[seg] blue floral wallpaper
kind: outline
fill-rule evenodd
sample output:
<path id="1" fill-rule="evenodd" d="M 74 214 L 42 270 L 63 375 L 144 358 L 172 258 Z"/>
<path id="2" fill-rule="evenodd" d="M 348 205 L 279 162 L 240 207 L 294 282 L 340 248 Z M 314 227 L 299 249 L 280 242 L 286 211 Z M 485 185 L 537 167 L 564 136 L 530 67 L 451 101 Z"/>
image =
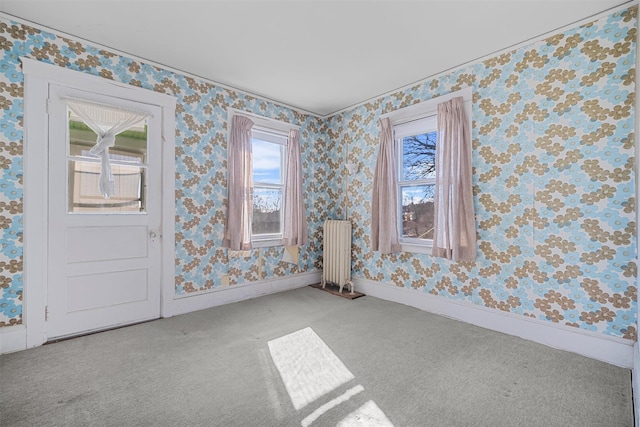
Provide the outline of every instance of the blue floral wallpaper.
<path id="1" fill-rule="evenodd" d="M 315 153 L 326 144 L 325 125 L 321 120 L 272 103 L 146 64 L 11 21 L 0 20 L 0 188 L 0 327 L 22 323 L 22 277 L 23 113 L 23 79 L 19 57 L 28 56 L 48 63 L 175 96 L 177 100 L 176 125 L 176 291 L 179 295 L 312 270 L 318 267 L 321 241 L 318 230 L 327 215 L 317 210 L 309 215 L 310 243 L 301 249 L 298 265 L 282 262 L 283 248 L 256 249 L 247 254 L 231 254 L 221 247 L 226 205 L 226 156 L 227 108 L 231 107 L 301 126 L 301 147 L 306 186 L 305 196 L 307 206 L 322 205 L 328 186 L 322 177 L 326 167 Z"/>
<path id="2" fill-rule="evenodd" d="M 330 118 L 327 130 L 332 141 L 338 141 L 336 157 L 358 165 L 359 173 L 351 177 L 339 176 L 330 188 L 336 188 L 338 204 L 330 214 L 341 216 L 347 208 L 354 227 L 353 276 L 425 293 L 622 338 L 636 339 L 637 288 L 634 153 L 636 7 L 585 25 L 414 86 Z M 370 251 L 370 194 L 377 153 L 379 115 L 469 86 L 473 87 L 473 131 L 474 195 L 479 251 L 477 261 L 456 263 L 426 255 L 407 253 L 384 255 Z"/>
<path id="3" fill-rule="evenodd" d="M 634 160 L 635 50 L 637 27 L 636 6 L 549 38 L 422 83 L 326 119 L 304 115 L 281 106 L 10 21 L 0 21 L 0 327 L 22 323 L 22 198 L 23 78 L 18 57 L 26 55 L 46 62 L 178 97 L 176 140 L 176 294 L 185 294 L 321 268 L 322 224 L 326 218 L 351 218 L 354 229 L 352 275 L 425 293 L 621 338 L 636 340 L 637 285 Z M 377 152 L 379 115 L 468 86 L 473 86 L 473 131 L 474 189 L 479 251 L 476 263 L 456 263 L 410 252 L 384 255 L 369 250 L 371 187 Z M 228 106 L 300 125 L 305 189 L 310 241 L 301 251 L 299 265 L 282 262 L 283 248 L 260 248 L 247 253 L 230 253 L 221 246 L 226 200 L 226 110 Z M 357 163 L 359 172 L 350 176 L 344 174 L 344 163 Z"/>

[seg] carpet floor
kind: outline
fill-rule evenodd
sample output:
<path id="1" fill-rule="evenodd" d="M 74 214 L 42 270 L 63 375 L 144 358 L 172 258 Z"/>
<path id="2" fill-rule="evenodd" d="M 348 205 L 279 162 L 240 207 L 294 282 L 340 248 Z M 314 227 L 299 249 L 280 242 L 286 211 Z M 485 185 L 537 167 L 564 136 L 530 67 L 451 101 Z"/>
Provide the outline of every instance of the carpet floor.
<path id="1" fill-rule="evenodd" d="M 0 356 L 0 426 L 346 426 L 351 425 L 444 426 L 633 426 L 630 371 L 594 360 L 368 296 L 349 301 L 307 286 L 299 289 L 60 342 L 25 351 Z"/>

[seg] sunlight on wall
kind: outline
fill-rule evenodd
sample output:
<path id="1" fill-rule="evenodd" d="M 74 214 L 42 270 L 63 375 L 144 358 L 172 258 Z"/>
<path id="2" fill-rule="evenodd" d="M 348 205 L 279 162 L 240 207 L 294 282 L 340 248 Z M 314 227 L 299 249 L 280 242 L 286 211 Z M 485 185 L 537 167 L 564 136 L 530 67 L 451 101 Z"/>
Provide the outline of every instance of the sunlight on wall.
<path id="1" fill-rule="evenodd" d="M 298 411 L 341 386 L 356 378 L 343 363 L 311 328 L 308 327 L 268 342 L 269 350 L 274 363 L 279 372 L 294 407 Z M 349 414 L 337 424 L 342 427 L 355 426 L 368 426 L 393 427 L 393 425 L 374 401 L 370 400 Z M 356 385 L 343 393 L 320 406 L 300 422 L 303 427 L 308 427 L 325 413 L 364 391 L 364 386 Z"/>

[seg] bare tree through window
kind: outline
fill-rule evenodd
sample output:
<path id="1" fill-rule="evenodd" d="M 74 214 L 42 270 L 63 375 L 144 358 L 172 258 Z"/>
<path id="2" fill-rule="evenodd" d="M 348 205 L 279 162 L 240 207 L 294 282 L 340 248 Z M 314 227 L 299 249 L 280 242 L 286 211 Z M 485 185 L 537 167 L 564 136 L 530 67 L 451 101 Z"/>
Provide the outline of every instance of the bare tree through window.
<path id="1" fill-rule="evenodd" d="M 410 180 L 432 178 L 435 173 L 435 154 L 437 139 L 437 132 L 431 132 L 407 137 L 403 138 L 403 160 L 404 180 Z"/>
<path id="2" fill-rule="evenodd" d="M 402 177 L 400 186 L 402 205 L 402 237 L 422 239 L 433 239 L 434 206 L 435 156 L 437 137 L 437 132 L 427 132 L 402 138 Z"/>

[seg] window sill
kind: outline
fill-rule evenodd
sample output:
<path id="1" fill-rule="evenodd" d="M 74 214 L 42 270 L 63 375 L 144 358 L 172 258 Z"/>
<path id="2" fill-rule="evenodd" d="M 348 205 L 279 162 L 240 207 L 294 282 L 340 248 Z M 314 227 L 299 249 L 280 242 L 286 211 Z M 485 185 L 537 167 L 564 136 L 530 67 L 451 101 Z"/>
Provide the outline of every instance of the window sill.
<path id="1" fill-rule="evenodd" d="M 282 239 L 280 238 L 275 238 L 275 239 L 253 240 L 252 243 L 252 247 L 254 248 L 271 247 L 282 246 Z"/>
<path id="2" fill-rule="evenodd" d="M 401 242 L 401 250 L 404 252 L 416 253 L 432 255 L 432 244 L 430 243 L 426 244 L 422 244 L 406 243 Z"/>

